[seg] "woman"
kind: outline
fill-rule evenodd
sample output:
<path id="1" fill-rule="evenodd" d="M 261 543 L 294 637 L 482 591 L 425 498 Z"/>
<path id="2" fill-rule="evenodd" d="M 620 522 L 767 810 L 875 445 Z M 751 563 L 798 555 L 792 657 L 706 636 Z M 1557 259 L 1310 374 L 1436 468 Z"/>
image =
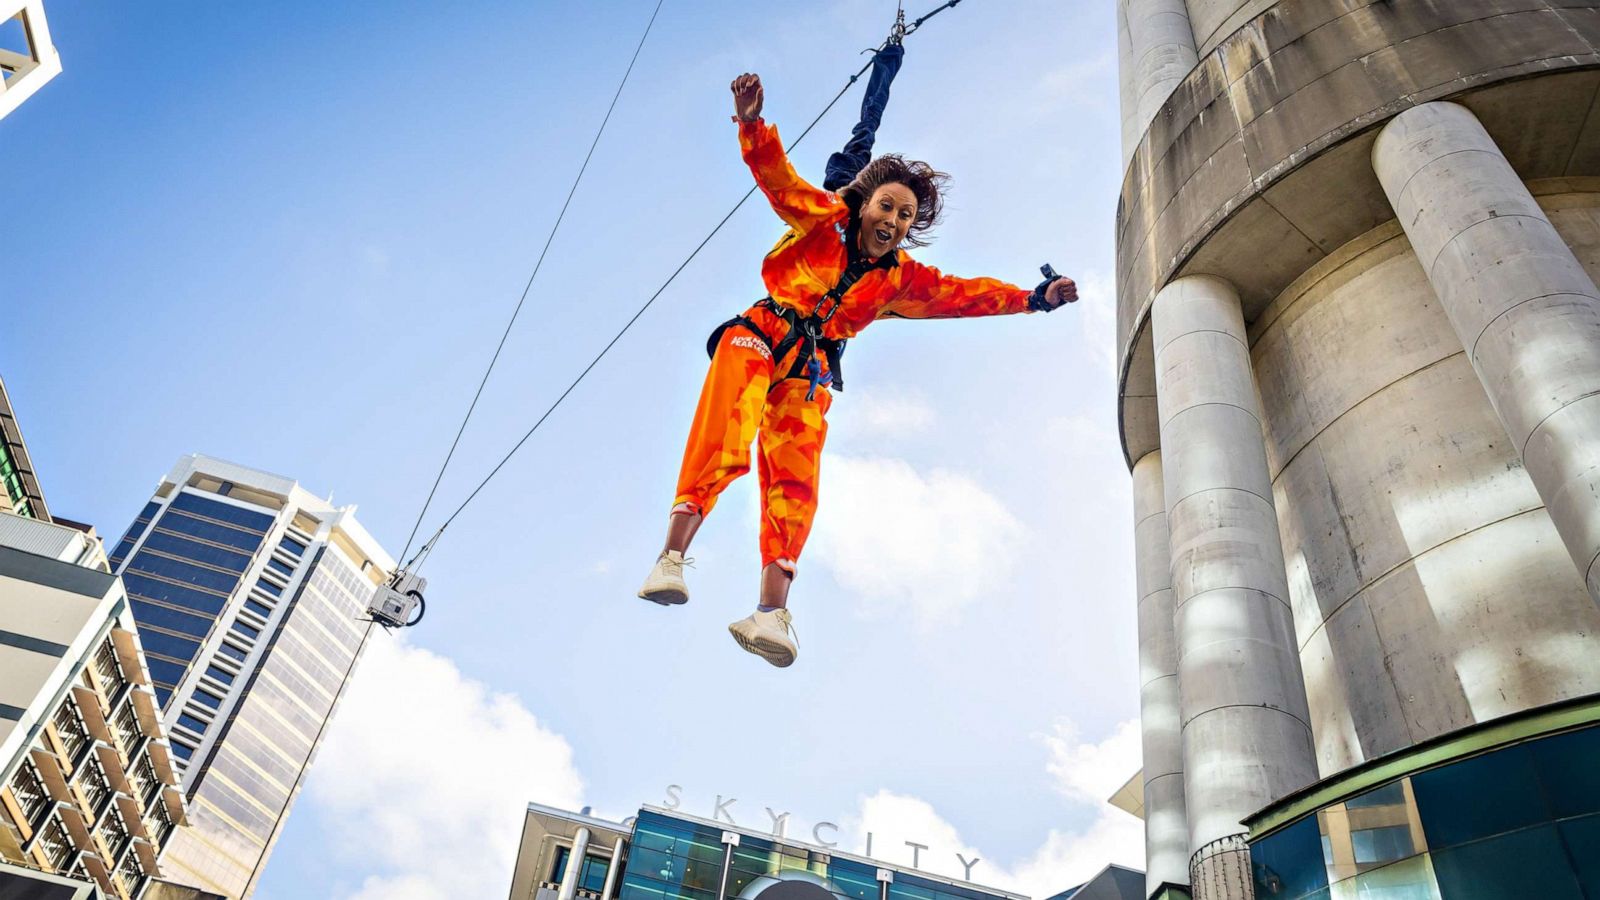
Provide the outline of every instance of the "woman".
<path id="1" fill-rule="evenodd" d="M 911 259 L 901 247 L 921 247 L 940 216 L 946 176 L 926 164 L 890 154 L 872 161 L 836 194 L 813 187 L 798 176 L 786 156 L 776 129 L 760 118 L 764 95 L 758 76 L 746 73 L 731 83 L 743 156 L 773 209 L 790 229 L 763 261 L 762 276 L 770 296 L 718 329 L 711 339 L 712 360 L 690 431 L 664 548 L 638 596 L 667 606 L 687 602 L 684 552 L 725 487 L 750 469 L 750 443 L 759 437 L 761 583 L 758 610 L 728 627 L 740 646 L 780 668 L 792 664 L 797 654 L 786 597 L 816 509 L 819 467 L 832 391 L 843 386 L 838 372 L 843 343 L 876 319 L 965 317 L 1052 310 L 1077 299 L 1073 280 L 1055 276 L 1031 291 L 995 279 L 951 277 Z"/>

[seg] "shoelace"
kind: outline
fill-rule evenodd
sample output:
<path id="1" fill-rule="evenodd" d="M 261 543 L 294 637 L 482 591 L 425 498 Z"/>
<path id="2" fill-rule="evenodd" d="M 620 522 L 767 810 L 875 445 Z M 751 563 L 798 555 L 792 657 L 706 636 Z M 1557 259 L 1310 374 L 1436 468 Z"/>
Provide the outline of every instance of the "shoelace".
<path id="1" fill-rule="evenodd" d="M 677 567 L 680 575 L 683 566 L 694 567 L 695 558 L 684 558 L 680 561 L 671 559 L 665 552 L 658 558 L 667 565 Z"/>
<path id="2" fill-rule="evenodd" d="M 797 629 L 793 625 L 792 620 L 792 616 L 786 608 L 781 608 L 775 611 L 778 618 L 788 632 L 793 634 L 797 646 L 799 642 Z"/>

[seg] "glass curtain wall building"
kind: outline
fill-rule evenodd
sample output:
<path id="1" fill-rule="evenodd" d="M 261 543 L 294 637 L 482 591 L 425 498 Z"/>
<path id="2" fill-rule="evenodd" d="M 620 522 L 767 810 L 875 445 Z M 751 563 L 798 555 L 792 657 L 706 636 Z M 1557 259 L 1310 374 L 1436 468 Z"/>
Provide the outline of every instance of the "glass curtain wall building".
<path id="1" fill-rule="evenodd" d="M 256 884 L 369 629 L 363 614 L 373 589 L 391 573 L 393 561 L 354 518 L 354 507 L 337 508 L 286 478 L 201 456 L 180 459 L 112 552 L 112 565 L 124 579 L 191 810 L 192 827 L 177 836 L 163 861 L 172 878 L 232 897 L 246 897 Z"/>
<path id="2" fill-rule="evenodd" d="M 510 900 L 815 900 L 1026 900 L 1017 895 L 839 851 L 649 806 L 622 824 L 529 804 Z M 581 852 L 584 862 L 576 878 L 568 879 L 570 860 Z"/>
<path id="3" fill-rule="evenodd" d="M 1498 745 L 1493 741 L 1471 742 L 1468 756 L 1436 748 L 1431 766 L 1370 787 L 1385 774 L 1381 768 L 1356 774 L 1336 793 L 1348 795 L 1333 802 L 1310 795 L 1277 815 L 1262 818 L 1251 844 L 1255 893 L 1258 900 L 1317 900 L 1376 897 L 1416 900 L 1535 898 L 1542 900 L 1590 900 L 1600 896 L 1600 724 L 1593 721 L 1600 705 L 1591 703 L 1574 711 L 1592 721 L 1587 726 Z"/>

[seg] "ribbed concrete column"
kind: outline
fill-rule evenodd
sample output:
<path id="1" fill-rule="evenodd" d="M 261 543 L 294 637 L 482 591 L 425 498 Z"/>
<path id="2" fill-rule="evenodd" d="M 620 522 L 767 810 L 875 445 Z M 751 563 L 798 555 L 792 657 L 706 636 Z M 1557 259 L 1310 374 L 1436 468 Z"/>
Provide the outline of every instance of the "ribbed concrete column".
<path id="1" fill-rule="evenodd" d="M 1189 849 L 1183 778 L 1180 705 L 1170 550 L 1160 451 L 1146 454 L 1133 468 L 1136 552 L 1146 855 L 1146 896 L 1153 896 L 1163 884 L 1188 885 Z"/>
<path id="2" fill-rule="evenodd" d="M 1600 292 L 1472 112 L 1454 103 L 1434 102 L 1402 112 L 1381 131 L 1373 150 L 1373 166 L 1406 234 L 1515 448 L 1592 596 L 1600 603 L 1600 388 Z"/>
<path id="3" fill-rule="evenodd" d="M 1168 284 L 1155 298 L 1152 321 L 1176 622 L 1185 792 L 1189 826 L 1190 878 L 1195 900 L 1249 898 L 1243 818 L 1317 778 L 1303 679 L 1296 650 L 1287 584 L 1239 298 L 1232 286 L 1211 276 L 1189 276 Z"/>
<path id="4" fill-rule="evenodd" d="M 575 894 L 581 880 L 583 866 L 591 836 L 590 830 L 586 827 L 580 827 L 575 834 L 573 843 L 558 892 L 558 900 L 574 900 Z"/>
<path id="5" fill-rule="evenodd" d="M 1131 157 L 1134 149 L 1157 112 L 1176 87 L 1199 62 L 1185 0 L 1121 0 L 1119 7 L 1119 22 L 1127 31 L 1128 64 L 1121 73 L 1122 80 L 1132 88 L 1123 91 L 1124 165 Z"/>

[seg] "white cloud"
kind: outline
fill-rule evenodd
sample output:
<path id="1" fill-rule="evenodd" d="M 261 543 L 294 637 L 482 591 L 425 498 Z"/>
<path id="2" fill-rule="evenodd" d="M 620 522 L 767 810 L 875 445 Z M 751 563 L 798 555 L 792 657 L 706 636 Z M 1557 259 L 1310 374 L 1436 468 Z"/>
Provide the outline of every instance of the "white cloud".
<path id="1" fill-rule="evenodd" d="M 889 608 L 916 613 L 915 620 L 924 625 L 946 621 L 1010 576 L 1024 532 L 1019 520 L 995 497 L 967 476 L 937 468 L 924 475 L 902 459 L 835 456 L 826 460 L 824 497 L 813 534 L 813 553 L 843 587 L 873 601 L 872 612 L 883 613 Z"/>
<path id="2" fill-rule="evenodd" d="M 878 434 L 893 436 L 904 436 L 925 432 L 936 421 L 936 412 L 925 396 L 919 393 L 882 389 L 863 393 L 858 399 L 854 398 L 848 409 L 840 410 L 848 419 L 848 430 L 852 437 L 863 437 Z"/>
<path id="3" fill-rule="evenodd" d="M 1099 803 L 1112 796 L 1142 764 L 1140 722 L 1135 719 L 1122 722 L 1110 736 L 1098 744 L 1080 742 L 1076 725 L 1064 717 L 1056 722 L 1052 734 L 1043 737 L 1050 754 L 1046 769 L 1055 780 L 1055 787 L 1068 798 L 1090 803 Z"/>
<path id="4" fill-rule="evenodd" d="M 307 783 L 307 798 L 346 833 L 361 836 L 351 848 L 371 871 L 353 899 L 423 900 L 503 894 L 510 877 L 527 800 L 535 799 L 564 808 L 579 808 L 583 787 L 568 741 L 546 728 L 511 694 L 493 692 L 485 684 L 465 677 L 449 659 L 386 635 L 375 635 L 358 667 Z"/>
<path id="5" fill-rule="evenodd" d="M 1082 320 L 1080 331 L 1083 353 L 1093 359 L 1115 378 L 1117 371 L 1117 359 L 1119 352 L 1116 335 L 1116 308 L 1117 300 L 1115 279 L 1101 272 L 1090 269 L 1077 278 L 1080 299 L 1078 303 Z"/>
<path id="6" fill-rule="evenodd" d="M 919 853 L 921 869 L 954 878 L 965 878 L 964 861 L 981 860 L 971 871 L 971 881 L 1044 898 L 1086 881 L 1111 862 L 1142 869 L 1144 857 L 1143 822 L 1104 801 L 1141 765 L 1137 721 L 1125 721 L 1100 743 L 1080 742 L 1075 725 L 1064 718 L 1044 740 L 1049 756 L 1046 767 L 1062 794 L 1094 815 L 1085 827 L 1049 830 L 1039 847 L 1012 865 L 1001 864 L 970 843 L 927 800 L 886 790 L 861 798 L 857 813 L 844 821 L 848 846 L 863 847 L 866 833 L 872 833 L 873 856 L 894 863 L 911 864 L 913 851 L 906 840 L 929 847 Z"/>

